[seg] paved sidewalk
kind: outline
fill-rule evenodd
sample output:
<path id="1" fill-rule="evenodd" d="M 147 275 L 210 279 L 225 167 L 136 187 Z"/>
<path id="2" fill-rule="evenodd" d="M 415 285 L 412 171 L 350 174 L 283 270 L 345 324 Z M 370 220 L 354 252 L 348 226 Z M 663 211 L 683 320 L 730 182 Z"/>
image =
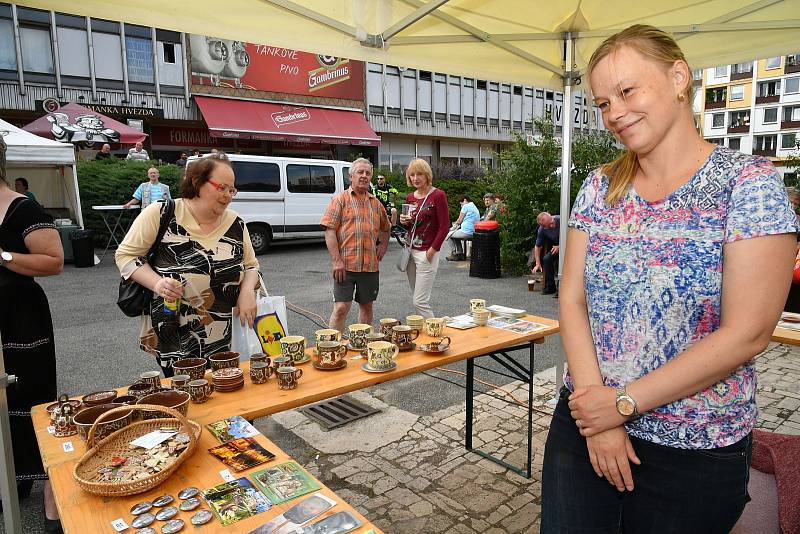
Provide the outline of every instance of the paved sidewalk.
<path id="1" fill-rule="evenodd" d="M 552 410 L 547 403 L 555 394 L 555 368 L 537 374 L 534 386 L 534 458 L 532 479 L 526 479 L 474 454 L 464 451 L 465 403 L 459 404 L 426 416 L 417 416 L 388 405 L 380 399 L 386 392 L 380 385 L 355 395 L 357 399 L 382 408 L 383 413 L 326 433 L 298 412 L 290 411 L 257 421 L 257 425 L 281 446 L 285 444 L 307 468 L 389 534 L 449 532 L 499 534 L 539 532 L 542 454 Z M 780 433 L 800 434 L 800 348 L 773 344 L 758 358 L 760 427 Z M 511 383 L 476 398 L 475 446 L 502 457 L 514 465 L 523 465 L 525 457 L 525 408 L 500 402 L 495 396 L 508 393 L 521 400 L 527 399 L 527 388 Z"/>

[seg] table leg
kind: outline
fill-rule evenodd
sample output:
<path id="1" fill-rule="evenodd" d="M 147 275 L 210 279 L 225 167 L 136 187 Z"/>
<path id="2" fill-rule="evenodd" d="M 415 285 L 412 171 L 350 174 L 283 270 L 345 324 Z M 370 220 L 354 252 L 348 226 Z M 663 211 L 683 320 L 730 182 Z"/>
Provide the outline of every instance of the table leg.
<path id="1" fill-rule="evenodd" d="M 110 235 L 105 248 L 103 252 L 100 257 L 99 261 L 101 264 L 107 252 L 111 246 L 111 243 L 114 238 L 114 234 L 112 228 L 109 224 L 107 216 L 105 212 L 99 210 L 99 213 Z"/>

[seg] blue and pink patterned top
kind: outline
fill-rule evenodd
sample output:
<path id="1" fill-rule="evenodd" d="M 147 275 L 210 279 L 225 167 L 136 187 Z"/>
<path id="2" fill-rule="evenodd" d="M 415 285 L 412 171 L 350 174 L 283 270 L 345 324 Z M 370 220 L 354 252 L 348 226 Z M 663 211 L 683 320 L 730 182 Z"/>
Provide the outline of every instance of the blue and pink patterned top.
<path id="1" fill-rule="evenodd" d="M 609 179 L 596 170 L 587 177 L 576 199 L 569 225 L 589 234 L 585 268 L 585 286 L 590 326 L 604 383 L 612 388 L 622 387 L 661 366 L 719 327 L 723 270 L 723 246 L 729 242 L 761 236 L 796 232 L 796 222 L 780 176 L 768 160 L 716 147 L 696 174 L 685 184 L 660 201 L 648 202 L 639 197 L 632 187 L 621 201 L 610 207 L 604 203 Z M 738 442 L 750 432 L 757 418 L 755 368 L 750 361 L 723 380 L 701 392 L 650 411 L 625 424 L 629 435 L 674 448 L 702 449 L 722 447 Z M 574 389 L 567 370 L 566 385 Z"/>

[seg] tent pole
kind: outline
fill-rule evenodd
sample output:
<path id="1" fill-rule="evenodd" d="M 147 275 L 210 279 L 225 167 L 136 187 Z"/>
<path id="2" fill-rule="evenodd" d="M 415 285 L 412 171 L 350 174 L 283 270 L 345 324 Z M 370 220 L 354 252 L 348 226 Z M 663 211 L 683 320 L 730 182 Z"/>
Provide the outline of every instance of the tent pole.
<path id="1" fill-rule="evenodd" d="M 6 374 L 4 363 L 2 345 L 0 340 L 0 443 L 2 459 L 0 463 L 4 468 L 3 474 L 0 478 L 0 497 L 2 497 L 5 532 L 12 534 L 22 533 L 20 509 L 16 485 L 16 477 L 12 447 L 6 388 L 17 381 L 15 376 Z"/>
<path id="2" fill-rule="evenodd" d="M 564 94 L 563 101 L 562 124 L 561 183 L 560 208 L 559 213 L 561 217 L 561 222 L 559 230 L 559 244 L 558 281 L 560 284 L 563 268 L 567 237 L 567 223 L 570 212 L 571 168 L 572 121 L 573 111 L 573 95 L 572 88 L 576 81 L 573 71 L 575 40 L 572 33 L 566 32 L 563 37 L 564 41 L 565 59 L 563 80 Z M 563 373 L 565 361 L 565 356 L 562 349 L 560 356 L 557 361 L 556 370 L 556 398 L 563 383 Z"/>
<path id="3" fill-rule="evenodd" d="M 81 205 L 79 187 L 77 175 L 76 164 L 73 163 L 72 167 L 74 188 L 76 196 L 76 214 L 77 224 L 82 228 L 84 228 L 82 213 L 82 209 Z"/>

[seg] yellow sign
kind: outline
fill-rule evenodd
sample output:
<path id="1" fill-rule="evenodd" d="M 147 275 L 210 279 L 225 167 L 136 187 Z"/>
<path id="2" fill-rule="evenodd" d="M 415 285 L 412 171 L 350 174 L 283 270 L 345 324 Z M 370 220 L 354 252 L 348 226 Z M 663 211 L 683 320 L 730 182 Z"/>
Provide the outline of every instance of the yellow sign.
<path id="1" fill-rule="evenodd" d="M 276 313 L 266 315 L 257 317 L 254 326 L 257 335 L 262 346 L 263 352 L 271 356 L 281 355 L 280 340 L 287 334 Z"/>

